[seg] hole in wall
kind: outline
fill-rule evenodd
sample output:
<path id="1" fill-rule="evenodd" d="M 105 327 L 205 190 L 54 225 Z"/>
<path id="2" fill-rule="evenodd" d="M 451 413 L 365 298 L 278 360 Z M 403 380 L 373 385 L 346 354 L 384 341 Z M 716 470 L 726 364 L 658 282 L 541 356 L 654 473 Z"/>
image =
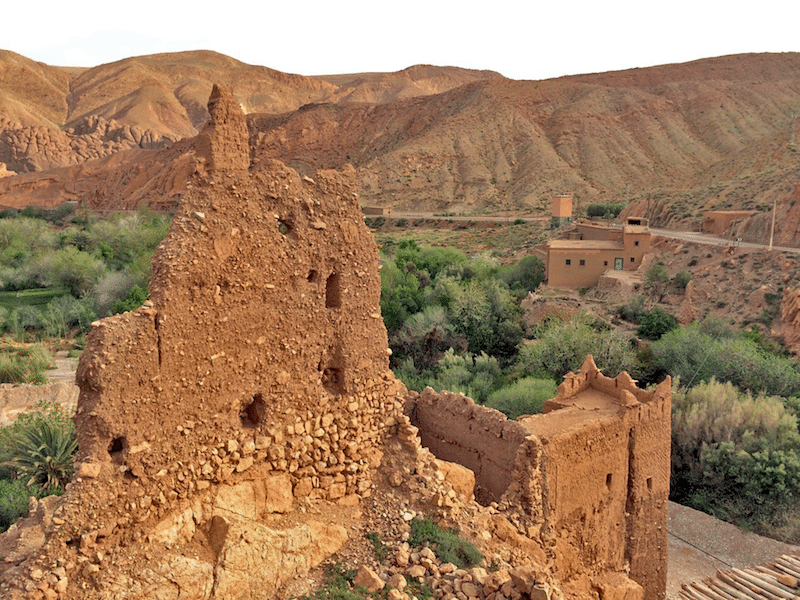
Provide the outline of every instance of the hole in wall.
<path id="1" fill-rule="evenodd" d="M 341 307 L 341 287 L 340 274 L 335 272 L 328 277 L 326 284 L 326 291 L 325 304 L 326 308 L 337 308 Z"/>
<path id="2" fill-rule="evenodd" d="M 127 439 L 122 435 L 111 440 L 108 446 L 108 452 L 113 461 L 118 464 L 123 464 L 128 445 Z"/>
<path id="3" fill-rule="evenodd" d="M 294 232 L 294 226 L 292 222 L 288 219 L 284 218 L 278 218 L 278 230 L 282 235 L 287 236 Z"/>
<path id="4" fill-rule="evenodd" d="M 319 276 L 318 271 L 312 269 L 309 273 L 307 277 L 307 281 L 310 283 L 317 283 L 319 279 Z"/>
<path id="5" fill-rule="evenodd" d="M 653 479 L 654 478 L 650 477 L 646 479 L 646 485 L 648 490 L 652 490 L 653 484 Z"/>
<path id="6" fill-rule="evenodd" d="M 117 437 L 112 440 L 109 444 L 108 449 L 108 453 L 113 456 L 122 452 L 126 448 L 127 444 L 125 437 Z"/>
<path id="7" fill-rule="evenodd" d="M 253 396 L 252 401 L 246 404 L 243 408 L 240 414 L 241 423 L 245 427 L 255 428 L 265 421 L 267 410 L 267 404 L 260 392 Z"/>
<path id="8" fill-rule="evenodd" d="M 612 474 L 610 473 L 606 475 L 606 484 L 607 488 L 610 488 L 612 484 Z"/>
<path id="9" fill-rule="evenodd" d="M 322 370 L 322 383 L 324 388 L 330 392 L 338 394 L 342 392 L 342 378 L 341 369 L 334 367 L 327 367 Z"/>

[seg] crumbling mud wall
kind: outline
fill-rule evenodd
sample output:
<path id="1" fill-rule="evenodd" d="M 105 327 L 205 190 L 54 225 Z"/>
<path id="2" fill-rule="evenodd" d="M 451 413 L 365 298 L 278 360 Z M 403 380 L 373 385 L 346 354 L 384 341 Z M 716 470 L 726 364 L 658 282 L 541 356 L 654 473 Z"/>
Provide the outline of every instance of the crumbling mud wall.
<path id="1" fill-rule="evenodd" d="M 445 392 L 438 394 L 429 387 L 406 404 L 406 410 L 413 424 L 418 427 L 423 445 L 439 458 L 465 466 L 475 474 L 475 499 L 483 505 L 499 501 L 514 479 L 514 460 L 527 435 L 526 430 L 516 422 L 507 420 L 502 413 L 476 404 L 464 395 Z"/>
<path id="2" fill-rule="evenodd" d="M 597 593 L 631 593 L 625 598 L 664 599 L 666 592 L 667 545 L 667 502 L 669 493 L 671 384 L 669 378 L 652 391 L 641 390 L 626 372 L 612 378 L 602 375 L 590 355 L 578 374 L 567 374 L 556 397 L 546 402 L 543 414 L 507 421 L 501 413 L 477 405 L 463 396 L 426 390 L 407 404 L 406 411 L 418 428 L 423 444 L 440 458 L 462 464 L 476 471 L 476 488 L 483 479 L 489 497 L 522 530 L 542 541 L 559 579 L 568 586 L 571 581 L 579 588 L 588 580 Z"/>
<path id="3" fill-rule="evenodd" d="M 182 598 L 272 598 L 283 582 L 310 569 L 343 545 L 348 531 L 323 519 L 306 518 L 278 528 L 268 525 L 270 516 L 289 512 L 295 502 L 318 499 L 351 505 L 370 494 L 371 477 L 380 460 L 383 439 L 401 413 L 404 388 L 388 370 L 387 336 L 380 313 L 377 249 L 360 212 L 353 171 L 320 173 L 305 178 L 275 160 L 250 165 L 245 121 L 229 90 L 216 86 L 209 101 L 210 123 L 196 141 L 197 171 L 165 240 L 154 255 L 150 297 L 142 308 L 95 323 L 78 367 L 79 401 L 76 415 L 79 449 L 77 475 L 51 519 L 42 551 L 10 570 L 0 588 L 0 597 L 93 598 L 153 598 L 173 590 Z"/>

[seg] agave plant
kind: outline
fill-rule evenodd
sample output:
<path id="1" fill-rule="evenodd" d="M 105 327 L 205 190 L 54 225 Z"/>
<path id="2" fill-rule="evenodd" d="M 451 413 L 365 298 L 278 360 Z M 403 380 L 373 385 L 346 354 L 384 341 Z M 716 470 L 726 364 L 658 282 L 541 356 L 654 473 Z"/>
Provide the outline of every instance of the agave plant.
<path id="1" fill-rule="evenodd" d="M 27 487 L 36 484 L 45 489 L 56 491 L 68 482 L 73 472 L 73 457 L 77 449 L 77 440 L 73 428 L 62 423 L 43 419 L 34 419 L 10 438 L 3 465 L 12 469 L 20 479 L 27 480 Z"/>

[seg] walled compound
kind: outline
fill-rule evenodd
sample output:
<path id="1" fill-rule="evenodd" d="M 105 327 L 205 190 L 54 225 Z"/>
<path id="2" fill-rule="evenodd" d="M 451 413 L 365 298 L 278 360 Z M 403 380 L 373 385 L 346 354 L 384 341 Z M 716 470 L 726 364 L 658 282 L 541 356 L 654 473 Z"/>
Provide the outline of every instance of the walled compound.
<path id="1" fill-rule="evenodd" d="M 32 502 L 31 516 L 0 537 L 0 597 L 12 599 L 266 599 L 290 597 L 290 587 L 327 558 L 356 544 L 352 531 L 381 521 L 400 546 L 375 586 L 402 572 L 430 583 L 441 597 L 496 600 L 515 598 L 592 598 L 630 600 L 664 597 L 666 509 L 669 469 L 669 381 L 652 392 L 640 391 L 626 374 L 607 379 L 589 358 L 580 373 L 568 376 L 544 414 L 513 421 L 458 394 L 408 393 L 389 371 L 387 337 L 380 314 L 377 248 L 361 217 L 353 170 L 302 177 L 276 160 L 250 160 L 246 121 L 227 88 L 215 87 L 208 104 L 212 120 L 195 142 L 198 168 L 167 236 L 154 257 L 150 297 L 142 308 L 95 323 L 78 369 L 78 469 L 63 498 Z M 458 527 L 496 557 L 496 573 L 480 568 L 467 573 L 411 554 L 400 543 L 409 518 L 426 513 Z M 393 589 L 395 599 L 409 600 L 409 595 Z"/>

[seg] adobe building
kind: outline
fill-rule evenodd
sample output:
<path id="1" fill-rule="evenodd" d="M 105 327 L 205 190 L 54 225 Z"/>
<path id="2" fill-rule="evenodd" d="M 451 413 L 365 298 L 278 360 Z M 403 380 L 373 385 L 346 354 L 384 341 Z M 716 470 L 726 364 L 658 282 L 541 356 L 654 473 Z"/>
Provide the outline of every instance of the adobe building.
<path id="1" fill-rule="evenodd" d="M 666 594 L 667 558 L 667 514 L 670 474 L 671 382 L 668 376 L 653 392 L 640 389 L 625 371 L 613 378 L 602 375 L 589 355 L 578 373 L 566 375 L 556 397 L 546 402 L 543 414 L 521 417 L 513 422 L 492 409 L 477 405 L 463 395 L 436 393 L 428 388 L 406 406 L 406 411 L 418 429 L 423 442 L 438 458 L 464 465 L 475 473 L 475 498 L 484 504 L 497 502 L 501 511 L 515 514 L 517 525 L 549 541 L 550 553 L 563 584 L 582 577 L 588 571 L 594 573 L 593 586 L 630 591 L 630 595 L 609 596 L 630 599 L 664 599 Z"/>
<path id="2" fill-rule="evenodd" d="M 722 234 L 733 224 L 747 219 L 758 211 L 709 211 L 703 213 L 703 218 L 701 226 L 701 232 L 718 235 Z"/>
<path id="3" fill-rule="evenodd" d="M 573 216 L 573 195 L 557 195 L 552 197 L 551 203 L 552 209 L 551 224 L 551 228 L 555 229 L 565 224 L 572 222 Z"/>
<path id="4" fill-rule="evenodd" d="M 627 271 L 634 271 L 641 266 L 643 257 L 651 250 L 651 233 L 646 219 L 635 217 L 629 217 L 621 229 L 607 227 L 590 223 L 578 223 L 577 232 L 581 239 L 551 240 L 545 244 L 546 256 L 546 279 L 549 286 L 559 288 L 576 288 L 591 287 L 597 284 L 602 274 L 608 270 Z"/>

